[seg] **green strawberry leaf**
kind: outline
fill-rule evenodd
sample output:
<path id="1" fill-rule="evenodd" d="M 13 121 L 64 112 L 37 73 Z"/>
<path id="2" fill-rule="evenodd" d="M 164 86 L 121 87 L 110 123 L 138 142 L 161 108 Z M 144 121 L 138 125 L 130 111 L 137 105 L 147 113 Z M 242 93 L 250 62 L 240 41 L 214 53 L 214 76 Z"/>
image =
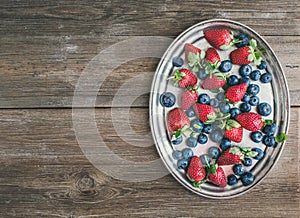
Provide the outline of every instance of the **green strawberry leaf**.
<path id="1" fill-rule="evenodd" d="M 254 58 L 253 54 L 249 54 L 248 57 L 248 61 L 252 61 L 251 62 L 255 59 Z"/>
<path id="2" fill-rule="evenodd" d="M 238 128 L 241 126 L 240 123 L 239 124 L 236 120 L 230 119 L 227 121 L 227 125 L 231 127 Z"/>
<path id="3" fill-rule="evenodd" d="M 251 39 L 249 42 L 250 47 L 254 48 L 253 49 L 257 47 L 257 41 L 255 39 Z"/>
<path id="4" fill-rule="evenodd" d="M 190 67 L 193 67 L 199 60 L 199 56 L 198 52 L 197 54 L 190 52 L 189 51 L 188 58 L 188 63 Z"/>
<path id="5" fill-rule="evenodd" d="M 210 92 L 215 93 L 219 93 L 221 91 L 218 89 L 212 89 L 214 90 L 209 90 Z"/>
<path id="6" fill-rule="evenodd" d="M 225 45 L 221 45 L 220 48 L 222 50 L 226 50 L 230 48 L 231 46 L 231 44 L 223 44 Z"/>
<path id="7" fill-rule="evenodd" d="M 275 137 L 275 140 L 277 143 L 284 142 L 286 139 L 287 141 L 288 135 L 282 132 L 280 133 Z"/>
<path id="8" fill-rule="evenodd" d="M 238 147 L 231 147 L 229 151 L 230 153 L 235 154 L 240 154 L 241 152 L 240 148 Z"/>
<path id="9" fill-rule="evenodd" d="M 249 152 L 253 149 L 250 147 L 241 147 L 241 149 L 244 153 Z"/>
<path id="10" fill-rule="evenodd" d="M 269 120 L 264 120 L 264 126 L 267 125 L 271 125 L 273 122 L 273 120 L 267 119 Z"/>
<path id="11" fill-rule="evenodd" d="M 203 60 L 204 59 L 206 54 L 205 51 L 202 50 L 200 53 L 200 60 Z"/>
<path id="12" fill-rule="evenodd" d="M 209 114 L 207 116 L 208 120 L 215 120 L 216 118 L 216 114 L 214 113 Z"/>
<path id="13" fill-rule="evenodd" d="M 258 152 L 252 151 L 248 152 L 245 154 L 245 155 L 249 157 L 256 157 L 258 154 Z"/>
<path id="14" fill-rule="evenodd" d="M 199 71 L 199 69 L 197 65 L 196 65 L 192 68 L 192 72 L 195 73 Z"/>

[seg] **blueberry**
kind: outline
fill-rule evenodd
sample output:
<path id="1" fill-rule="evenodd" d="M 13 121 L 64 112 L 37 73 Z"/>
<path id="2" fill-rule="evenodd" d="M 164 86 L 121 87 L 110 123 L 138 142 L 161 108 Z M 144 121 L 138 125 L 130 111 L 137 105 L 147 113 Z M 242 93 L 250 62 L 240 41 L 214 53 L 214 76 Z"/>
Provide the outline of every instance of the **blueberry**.
<path id="1" fill-rule="evenodd" d="M 222 61 L 219 67 L 219 70 L 224 73 L 225 73 L 229 72 L 232 68 L 232 64 L 230 60 L 226 60 Z"/>
<path id="2" fill-rule="evenodd" d="M 223 137 L 223 133 L 222 133 L 221 129 L 217 129 L 213 131 L 212 131 L 210 135 L 212 141 L 218 143 L 220 143 L 221 142 Z"/>
<path id="3" fill-rule="evenodd" d="M 241 100 L 244 102 L 249 102 L 250 98 L 250 95 L 246 93 L 245 94 Z"/>
<path id="4" fill-rule="evenodd" d="M 210 98 L 208 94 L 200 94 L 198 97 L 198 102 L 202 104 L 209 104 L 210 102 Z"/>
<path id="5" fill-rule="evenodd" d="M 186 109 L 186 113 L 189 118 L 190 116 L 190 118 L 195 116 L 195 113 L 193 109 L 191 108 L 187 110 Z"/>
<path id="6" fill-rule="evenodd" d="M 187 159 L 180 159 L 177 163 L 178 168 L 186 170 L 188 166 L 189 163 Z"/>
<path id="7" fill-rule="evenodd" d="M 228 174 L 227 180 L 227 184 L 231 186 L 237 184 L 238 180 L 236 176 L 232 174 L 230 174 L 229 176 Z"/>
<path id="8" fill-rule="evenodd" d="M 251 110 L 251 105 L 249 103 L 245 103 L 245 102 L 241 104 L 240 107 L 241 112 L 250 112 Z"/>
<path id="9" fill-rule="evenodd" d="M 258 96 L 251 96 L 249 102 L 250 105 L 253 106 L 257 106 L 259 104 L 259 100 L 260 101 Z"/>
<path id="10" fill-rule="evenodd" d="M 237 76 L 236 75 L 232 75 L 227 78 L 227 83 L 229 86 L 233 86 L 238 84 L 239 82 L 239 80 Z"/>
<path id="11" fill-rule="evenodd" d="M 229 103 L 225 102 L 221 102 L 219 106 L 220 112 L 224 114 L 229 113 L 230 109 L 230 107 Z"/>
<path id="12" fill-rule="evenodd" d="M 219 106 L 219 102 L 216 98 L 212 98 L 210 101 L 210 105 L 215 108 L 218 108 Z"/>
<path id="13" fill-rule="evenodd" d="M 260 115 L 265 116 L 267 116 L 271 114 L 272 110 L 271 106 L 267 103 L 265 102 L 261 103 L 257 106 L 257 111 Z"/>
<path id="14" fill-rule="evenodd" d="M 260 87 L 256 84 L 250 84 L 247 89 L 247 93 L 254 96 L 258 94 L 260 90 Z"/>
<path id="15" fill-rule="evenodd" d="M 204 124 L 203 129 L 202 131 L 207 134 L 210 134 L 212 131 L 212 125 L 210 124 Z"/>
<path id="16" fill-rule="evenodd" d="M 242 65 L 239 69 L 239 74 L 243 77 L 249 76 L 252 71 L 252 67 L 249 65 Z"/>
<path id="17" fill-rule="evenodd" d="M 183 153 L 183 158 L 188 160 L 194 156 L 194 153 L 191 148 L 185 148 L 184 150 L 183 148 L 182 155 Z"/>
<path id="18" fill-rule="evenodd" d="M 201 144 L 206 144 L 208 140 L 208 138 L 206 134 L 200 133 L 198 136 L 198 142 Z"/>
<path id="19" fill-rule="evenodd" d="M 240 84 L 245 83 L 248 85 L 250 85 L 250 78 L 248 77 L 243 77 L 239 79 L 239 82 Z"/>
<path id="20" fill-rule="evenodd" d="M 243 161 L 244 166 L 247 166 L 248 167 L 252 165 L 252 159 L 248 157 L 245 157 Z"/>
<path id="21" fill-rule="evenodd" d="M 262 70 L 267 68 L 267 63 L 265 61 L 261 61 L 261 64 L 257 66 L 258 68 L 258 69 Z"/>
<path id="22" fill-rule="evenodd" d="M 250 73 L 250 78 L 255 81 L 258 81 L 259 80 L 261 76 L 261 72 L 259 70 L 255 70 Z"/>
<path id="23" fill-rule="evenodd" d="M 188 147 L 192 147 L 193 148 L 197 146 L 197 139 L 194 137 L 189 137 L 186 142 Z"/>
<path id="24" fill-rule="evenodd" d="M 172 155 L 175 160 L 179 160 L 182 159 L 183 155 L 181 151 L 177 150 L 176 150 L 174 151 L 173 151 Z"/>
<path id="25" fill-rule="evenodd" d="M 233 167 L 233 171 L 235 175 L 240 176 L 245 173 L 245 170 L 243 166 L 241 165 L 243 164 L 235 164 Z"/>
<path id="26" fill-rule="evenodd" d="M 275 135 L 274 134 L 276 130 L 276 128 L 277 128 L 275 123 L 270 124 L 266 125 L 265 125 L 262 130 L 262 132 L 269 136 L 271 135 Z"/>
<path id="27" fill-rule="evenodd" d="M 224 151 L 230 147 L 231 145 L 231 140 L 228 139 L 224 137 L 221 141 L 220 146 L 221 150 Z"/>
<path id="28" fill-rule="evenodd" d="M 196 119 L 195 119 L 191 121 L 191 125 L 189 126 L 191 126 L 193 131 L 199 133 L 201 132 L 203 128 L 203 124 L 200 120 Z"/>
<path id="29" fill-rule="evenodd" d="M 259 148 L 252 148 L 252 151 L 257 152 L 257 155 L 254 157 L 253 158 L 257 160 L 261 160 L 264 156 L 264 152 Z"/>
<path id="30" fill-rule="evenodd" d="M 241 176 L 241 180 L 243 185 L 246 186 L 250 185 L 254 181 L 255 177 L 251 172 L 246 172 L 242 175 Z"/>
<path id="31" fill-rule="evenodd" d="M 240 34 L 235 37 L 235 38 L 239 40 L 238 43 L 235 44 L 237 48 L 238 46 L 238 48 L 243 47 L 249 45 L 249 40 L 244 34 Z"/>
<path id="32" fill-rule="evenodd" d="M 209 155 L 207 154 L 202 154 L 204 155 L 200 155 L 200 159 L 202 163 L 203 167 L 204 166 L 210 165 L 211 161 L 211 159 Z"/>
<path id="33" fill-rule="evenodd" d="M 219 157 L 220 153 L 220 149 L 217 147 L 213 147 L 215 146 L 211 147 L 210 147 L 208 151 L 208 154 L 211 158 L 216 159 Z"/>
<path id="34" fill-rule="evenodd" d="M 263 135 L 260 131 L 255 131 L 257 132 L 252 132 L 250 135 L 251 140 L 256 143 L 258 143 L 262 141 Z"/>
<path id="35" fill-rule="evenodd" d="M 202 69 L 202 67 L 196 74 L 199 79 L 201 80 L 205 80 L 208 76 L 208 75 L 205 70 L 206 69 Z"/>
<path id="36" fill-rule="evenodd" d="M 172 144 L 177 145 L 181 143 L 182 143 L 183 139 L 183 137 L 181 134 L 180 136 L 173 140 L 172 139 Z"/>
<path id="37" fill-rule="evenodd" d="M 224 92 L 220 92 L 216 95 L 216 99 L 221 102 L 225 100 L 225 93 Z"/>
<path id="38" fill-rule="evenodd" d="M 272 74 L 268 72 L 267 72 L 263 74 L 262 73 L 260 80 L 262 83 L 268 83 L 272 81 Z"/>
<path id="39" fill-rule="evenodd" d="M 262 143 L 268 147 L 274 147 L 276 143 L 275 138 L 276 137 L 272 136 L 265 135 L 263 138 L 262 142 L 264 142 Z"/>
<path id="40" fill-rule="evenodd" d="M 229 112 L 231 116 L 229 117 L 233 118 L 237 115 L 241 114 L 241 112 L 239 108 L 233 107 L 235 108 L 231 108 Z"/>
<path id="41" fill-rule="evenodd" d="M 162 106 L 166 107 L 170 107 L 174 106 L 175 102 L 176 102 L 176 98 L 174 94 L 170 92 L 165 92 L 161 94 L 160 98 L 160 102 L 162 105 Z"/>
<path id="42" fill-rule="evenodd" d="M 174 57 L 172 61 L 172 64 L 176 67 L 180 67 L 184 64 L 184 60 L 180 57 Z"/>

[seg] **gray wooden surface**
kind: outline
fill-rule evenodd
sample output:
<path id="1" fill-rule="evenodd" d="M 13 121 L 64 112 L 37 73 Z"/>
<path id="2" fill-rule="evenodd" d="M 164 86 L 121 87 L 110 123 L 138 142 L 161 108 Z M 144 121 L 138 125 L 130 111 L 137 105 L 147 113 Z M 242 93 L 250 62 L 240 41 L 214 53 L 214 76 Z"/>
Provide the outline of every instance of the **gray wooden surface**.
<path id="1" fill-rule="evenodd" d="M 300 2 L 295 0 L 283 1 L 211 1 L 125 1 L 118 0 L 96 1 L 48 1 L 2 0 L 0 7 L 0 195 L 0 217 L 176 217 L 299 217 L 299 154 L 300 72 L 299 48 L 300 36 Z M 280 59 L 288 81 L 291 98 L 291 112 L 290 137 L 280 159 L 275 167 L 262 183 L 246 194 L 230 200 L 212 200 L 200 197 L 186 190 L 169 175 L 153 181 L 138 183 L 117 180 L 101 172 L 90 163 L 81 150 L 76 139 L 72 122 L 72 101 L 76 84 L 83 70 L 96 55 L 110 45 L 135 36 L 164 36 L 172 39 L 188 27 L 201 21 L 214 18 L 224 18 L 239 21 L 251 27 L 264 36 Z M 154 146 L 144 147 L 133 146 L 123 141 L 114 128 L 111 116 L 113 98 L 125 82 L 143 72 L 150 72 L 149 77 L 153 75 L 159 59 L 155 58 L 141 58 L 124 64 L 113 71 L 105 80 L 99 90 L 96 102 L 96 119 L 99 132 L 104 140 L 115 153 L 128 160 L 139 161 L 155 160 L 158 156 Z M 130 106 L 130 122 L 137 135 L 127 135 L 138 142 L 139 138 L 150 131 L 148 118 L 148 105 L 149 95 L 145 94 L 129 105 L 116 106 L 122 116 Z M 134 89 L 150 89 L 151 80 L 143 79 Z M 91 90 L 83 90 L 84 94 L 88 95 Z M 83 108 L 87 105 L 77 105 Z"/>

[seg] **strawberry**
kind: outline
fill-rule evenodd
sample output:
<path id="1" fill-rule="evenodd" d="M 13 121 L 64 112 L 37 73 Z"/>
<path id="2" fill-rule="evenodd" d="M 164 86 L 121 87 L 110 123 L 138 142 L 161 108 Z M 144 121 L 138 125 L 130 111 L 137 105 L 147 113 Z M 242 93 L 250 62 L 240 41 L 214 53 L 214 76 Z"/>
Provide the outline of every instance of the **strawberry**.
<path id="1" fill-rule="evenodd" d="M 186 175 L 188 179 L 192 182 L 194 187 L 198 187 L 203 183 L 205 182 L 206 172 L 203 166 L 199 157 L 197 156 L 193 156 L 190 161 L 187 171 Z"/>
<path id="2" fill-rule="evenodd" d="M 231 102 L 238 102 L 242 99 L 245 94 L 247 90 L 248 85 L 245 83 L 240 83 L 242 84 L 235 85 L 228 88 L 225 94 L 226 98 Z"/>
<path id="3" fill-rule="evenodd" d="M 167 117 L 167 126 L 170 132 L 175 133 L 173 132 L 178 132 L 179 136 L 184 127 L 190 125 L 190 121 L 185 112 L 179 108 L 175 108 L 168 112 Z"/>
<path id="4" fill-rule="evenodd" d="M 206 52 L 205 61 L 211 65 L 214 69 L 217 69 L 219 67 L 220 63 L 221 60 L 219 55 L 215 48 L 209 47 L 211 48 L 208 48 Z"/>
<path id="5" fill-rule="evenodd" d="M 238 143 L 242 141 L 243 135 L 243 129 L 241 125 L 236 121 L 231 119 L 229 119 L 226 124 L 226 128 L 224 133 L 224 137 L 225 137 L 230 140 Z"/>
<path id="6" fill-rule="evenodd" d="M 242 113 L 234 117 L 240 123 L 242 127 L 248 130 L 253 132 L 258 131 L 263 127 L 264 123 L 261 116 L 258 114 L 254 112 L 244 112 L 246 113 Z"/>
<path id="7" fill-rule="evenodd" d="M 178 86 L 182 88 L 193 87 L 195 86 L 197 82 L 197 78 L 190 70 L 186 69 L 182 69 L 180 70 L 176 70 L 173 77 L 172 77 L 175 81 L 174 85 L 177 87 L 179 87 Z"/>
<path id="8" fill-rule="evenodd" d="M 230 147 L 223 152 L 218 159 L 217 162 L 220 165 L 218 166 L 231 165 L 241 163 L 241 162 L 244 158 L 245 157 L 255 157 L 257 154 L 258 153 L 254 151 L 253 152 L 251 147 L 241 148 L 243 147 L 233 146 L 234 147 Z"/>
<path id="9" fill-rule="evenodd" d="M 208 176 L 208 180 L 214 184 L 221 187 L 225 187 L 227 184 L 227 178 L 224 171 L 222 167 L 221 167 L 217 164 L 213 162 L 207 167 Z"/>
<path id="10" fill-rule="evenodd" d="M 198 97 L 198 95 L 197 90 L 193 89 L 192 90 L 188 90 L 182 93 L 181 102 L 182 107 L 180 107 L 184 110 L 187 110 L 197 101 Z"/>
<path id="11" fill-rule="evenodd" d="M 208 42 L 211 45 L 215 48 L 221 50 L 226 50 L 230 48 L 233 44 L 237 43 L 238 39 L 234 39 L 233 35 L 229 30 L 225 29 L 211 29 L 209 30 L 204 31 L 204 36 L 205 38 Z"/>
<path id="12" fill-rule="evenodd" d="M 257 45 L 257 42 L 253 39 L 248 43 L 251 45 L 243 47 L 242 47 L 232 51 L 230 54 L 230 59 L 233 64 L 240 64 L 238 65 L 247 64 L 254 62 L 255 64 L 256 65 L 260 65 L 262 58 L 262 53 L 258 50 L 256 49 Z"/>
<path id="13" fill-rule="evenodd" d="M 213 121 L 215 120 L 217 115 L 215 110 L 212 106 L 204 104 L 197 103 L 195 104 L 194 104 L 193 108 L 196 114 L 200 121 L 205 122 L 209 121 Z"/>
<path id="14" fill-rule="evenodd" d="M 219 88 L 225 85 L 226 81 L 225 76 L 224 78 L 224 74 L 220 73 L 216 73 L 211 76 L 209 76 L 203 81 L 202 86 L 203 89 L 212 90 L 218 89 Z"/>
<path id="15" fill-rule="evenodd" d="M 197 56 L 201 53 L 201 49 L 196 47 L 193 45 L 189 43 L 186 43 L 184 47 L 185 55 L 185 60 L 188 64 L 190 62 L 189 57 L 189 53 L 196 54 Z"/>

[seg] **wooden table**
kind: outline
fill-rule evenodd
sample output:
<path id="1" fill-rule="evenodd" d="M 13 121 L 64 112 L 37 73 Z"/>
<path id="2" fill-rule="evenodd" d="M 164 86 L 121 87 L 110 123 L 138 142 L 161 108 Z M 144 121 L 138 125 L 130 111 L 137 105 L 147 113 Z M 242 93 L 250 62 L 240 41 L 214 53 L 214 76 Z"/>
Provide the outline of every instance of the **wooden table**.
<path id="1" fill-rule="evenodd" d="M 227 1 L 181 1 L 163 0 L 123 1 L 119 0 L 81 1 L 2 0 L 0 8 L 0 107 L 0 217 L 130 217 L 176 217 L 299 217 L 299 149 L 300 83 L 299 69 L 300 17 L 300 2 L 295 0 L 279 1 Z M 244 23 L 257 31 L 268 41 L 281 61 L 288 81 L 291 100 L 291 117 L 289 137 L 280 160 L 272 171 L 261 184 L 245 195 L 228 200 L 212 200 L 197 196 L 184 188 L 170 175 L 148 182 L 129 182 L 115 179 L 94 167 L 85 156 L 77 142 L 72 121 L 72 102 L 76 84 L 84 69 L 96 55 L 111 45 L 136 36 L 160 36 L 173 38 L 190 26 L 204 20 L 213 18 L 225 18 Z M 126 81 L 144 72 L 151 72 L 150 79 L 157 66 L 159 58 L 140 58 L 123 64 L 106 77 L 97 95 L 95 114 L 98 129 L 103 139 L 113 152 L 125 159 L 133 161 L 145 161 L 158 159 L 158 155 L 154 145 L 147 147 L 133 146 L 123 141 L 121 136 L 115 132 L 111 116 L 112 102 L 117 92 Z M 115 106 L 121 114 L 130 107 L 130 125 L 137 132 L 129 136 L 134 140 L 150 131 L 149 125 L 148 106 L 149 94 L 136 99 L 132 104 Z M 135 85 L 150 88 L 151 80 L 145 79 L 143 83 Z M 88 96 L 90 90 L 84 90 Z M 76 105 L 83 108 L 87 105 Z"/>

